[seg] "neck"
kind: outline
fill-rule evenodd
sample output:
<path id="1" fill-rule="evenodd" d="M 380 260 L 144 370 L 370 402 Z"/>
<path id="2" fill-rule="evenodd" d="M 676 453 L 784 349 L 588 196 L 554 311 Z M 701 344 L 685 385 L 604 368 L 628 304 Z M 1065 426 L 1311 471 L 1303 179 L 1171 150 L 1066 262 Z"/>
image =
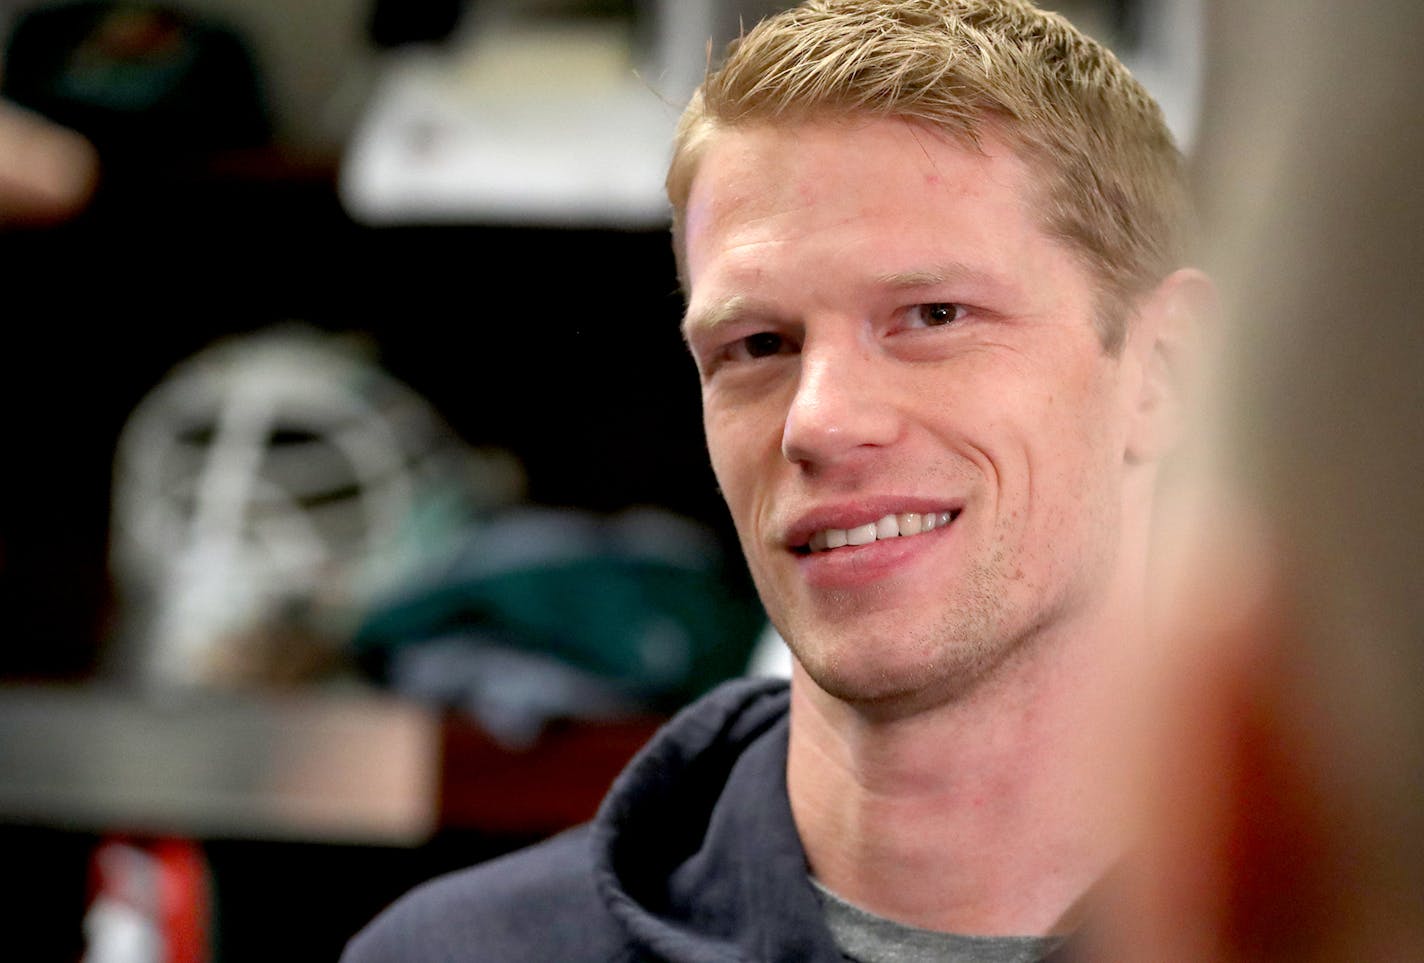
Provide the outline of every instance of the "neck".
<path id="1" fill-rule="evenodd" d="M 796 666 L 793 677 L 788 786 L 793 812 L 814 876 L 842 898 L 888 918 L 927 929 L 983 935 L 1038 935 L 1066 928 L 1065 914 L 1117 859 L 1122 841 L 1115 838 L 1104 763 L 1117 756 L 1109 747 L 1124 641 L 1137 620 L 1096 618 L 1091 631 L 1062 630 L 1056 638 L 1042 638 L 959 699 L 912 714 L 875 713 L 830 697 Z"/>

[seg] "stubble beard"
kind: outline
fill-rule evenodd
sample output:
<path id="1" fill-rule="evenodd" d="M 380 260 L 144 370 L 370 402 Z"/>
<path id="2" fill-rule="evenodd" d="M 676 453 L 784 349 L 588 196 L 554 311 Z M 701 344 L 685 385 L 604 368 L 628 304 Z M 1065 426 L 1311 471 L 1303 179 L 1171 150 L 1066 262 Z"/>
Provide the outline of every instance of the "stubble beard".
<path id="1" fill-rule="evenodd" d="M 993 677 L 1000 667 L 1027 644 L 1040 620 L 1025 626 L 1013 626 L 1007 592 L 1009 584 L 1005 553 L 1001 547 L 954 586 L 954 597 L 946 599 L 939 617 L 894 638 L 877 637 L 873 632 L 858 638 L 838 630 L 817 635 L 814 629 L 791 619 L 777 626 L 805 672 L 817 686 L 836 699 L 878 716 L 897 716 L 918 712 L 931 705 L 962 701 Z"/>

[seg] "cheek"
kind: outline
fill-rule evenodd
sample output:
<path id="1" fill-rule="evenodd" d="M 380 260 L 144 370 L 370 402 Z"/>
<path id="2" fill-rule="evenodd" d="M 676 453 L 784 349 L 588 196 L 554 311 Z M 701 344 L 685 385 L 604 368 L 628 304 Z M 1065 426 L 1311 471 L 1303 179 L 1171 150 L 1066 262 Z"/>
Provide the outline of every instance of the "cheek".
<path id="1" fill-rule="evenodd" d="M 999 521 L 1007 538 L 1018 541 L 1022 557 L 1056 565 L 1057 559 L 1070 566 L 1083 561 L 1065 548 L 1096 540 L 1099 529 L 1113 527 L 1122 478 L 1121 415 L 1111 380 L 1096 371 L 1081 368 L 1070 372 L 1042 370 L 1015 382 L 1012 390 L 995 393 L 996 406 L 977 411 L 985 430 L 973 439 L 994 478 L 1001 504 Z M 1018 536 L 1006 535 L 1017 528 Z"/>
<path id="2" fill-rule="evenodd" d="M 1115 480 L 1121 464 L 1127 411 L 1114 369 L 1103 363 L 1093 363 L 1063 375 L 1040 398 L 1041 445 L 1051 462 L 1060 466 L 1062 471 L 1079 477 L 1069 484 L 1090 483 L 1096 479 Z"/>
<path id="3" fill-rule="evenodd" d="M 749 489 L 757 460 L 749 426 L 712 408 L 704 410 L 704 429 L 711 465 L 722 495 L 735 516 Z"/>

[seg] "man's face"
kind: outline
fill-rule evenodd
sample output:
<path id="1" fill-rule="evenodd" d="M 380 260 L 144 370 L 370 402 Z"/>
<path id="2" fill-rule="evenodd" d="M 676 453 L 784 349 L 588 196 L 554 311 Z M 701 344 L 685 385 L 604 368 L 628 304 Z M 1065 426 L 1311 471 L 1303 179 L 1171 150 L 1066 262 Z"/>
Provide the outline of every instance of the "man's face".
<path id="1" fill-rule="evenodd" d="M 977 153 L 903 120 L 882 119 L 733 129 L 717 134 L 696 175 L 687 210 L 688 338 L 702 378 L 705 429 L 714 468 L 766 609 L 812 679 L 835 696 L 858 702 L 951 697 L 1028 643 L 1091 625 L 1120 581 L 1118 539 L 1130 394 L 1120 361 L 1105 354 L 1094 325 L 1093 280 L 1065 245 L 1039 227 L 1031 171 L 991 134 Z"/>

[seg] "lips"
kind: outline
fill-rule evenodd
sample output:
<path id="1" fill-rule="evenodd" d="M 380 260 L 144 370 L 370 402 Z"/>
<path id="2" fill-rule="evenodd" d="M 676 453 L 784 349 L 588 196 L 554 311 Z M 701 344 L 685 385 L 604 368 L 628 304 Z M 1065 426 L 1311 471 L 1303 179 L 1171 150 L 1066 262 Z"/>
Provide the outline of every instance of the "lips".
<path id="1" fill-rule="evenodd" d="M 846 548 L 856 548 L 877 542 L 919 536 L 947 526 L 957 518 L 961 508 L 953 505 L 934 505 L 921 498 L 918 504 L 892 504 L 888 499 L 877 505 L 861 505 L 839 509 L 829 508 L 809 513 L 788 530 L 783 544 L 796 554 L 820 554 Z"/>
<path id="2" fill-rule="evenodd" d="M 938 512 L 908 512 L 887 514 L 874 522 L 846 529 L 830 527 L 818 530 L 812 534 L 804 549 L 809 552 L 820 552 L 850 546 L 859 546 L 886 539 L 916 536 L 950 524 L 958 511 L 945 510 Z"/>
<path id="3" fill-rule="evenodd" d="M 838 593 L 833 596 L 818 596 L 835 605 L 846 604 L 852 597 L 842 593 L 884 585 L 897 578 L 924 572 L 923 565 L 932 564 L 940 571 L 953 564 L 954 555 L 947 555 L 964 505 L 937 497 L 907 497 L 885 496 L 836 505 L 824 504 L 806 512 L 784 531 L 780 547 L 794 559 L 797 580 L 808 591 Z"/>

